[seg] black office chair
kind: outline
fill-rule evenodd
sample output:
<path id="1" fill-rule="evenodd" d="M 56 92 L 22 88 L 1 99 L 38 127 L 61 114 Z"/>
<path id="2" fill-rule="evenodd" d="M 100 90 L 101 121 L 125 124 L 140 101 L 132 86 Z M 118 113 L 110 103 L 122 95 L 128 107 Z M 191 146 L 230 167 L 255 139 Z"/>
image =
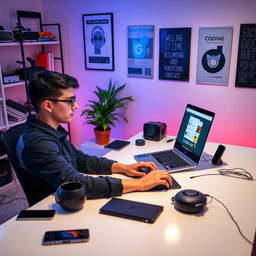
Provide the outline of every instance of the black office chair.
<path id="1" fill-rule="evenodd" d="M 35 199 L 34 195 L 34 191 L 32 191 L 30 187 L 31 187 L 27 178 L 25 176 L 29 175 L 24 172 L 28 172 L 22 168 L 18 165 L 18 160 L 16 154 L 16 149 L 19 138 L 25 126 L 25 124 L 20 124 L 18 125 L 13 127 L 9 129 L 2 134 L 1 135 L 1 144 L 3 145 L 8 157 L 23 189 L 28 201 L 29 206 L 31 206 L 39 201 L 39 200 Z"/>

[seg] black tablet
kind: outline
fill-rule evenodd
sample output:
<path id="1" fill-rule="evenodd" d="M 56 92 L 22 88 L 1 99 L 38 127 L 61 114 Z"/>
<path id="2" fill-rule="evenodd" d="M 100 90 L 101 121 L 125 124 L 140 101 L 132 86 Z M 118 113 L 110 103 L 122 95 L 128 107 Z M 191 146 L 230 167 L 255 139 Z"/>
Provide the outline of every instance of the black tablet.
<path id="1" fill-rule="evenodd" d="M 129 200 L 116 198 L 112 198 L 111 200 L 102 207 L 100 208 L 99 212 L 103 214 L 112 215 L 112 216 L 121 217 L 148 223 L 154 223 L 163 210 L 163 206 L 153 204 L 145 203 Z"/>
<path id="2" fill-rule="evenodd" d="M 112 149 L 119 150 L 130 144 L 130 141 L 119 140 L 115 140 L 109 144 L 104 146 L 104 148 L 108 148 Z"/>

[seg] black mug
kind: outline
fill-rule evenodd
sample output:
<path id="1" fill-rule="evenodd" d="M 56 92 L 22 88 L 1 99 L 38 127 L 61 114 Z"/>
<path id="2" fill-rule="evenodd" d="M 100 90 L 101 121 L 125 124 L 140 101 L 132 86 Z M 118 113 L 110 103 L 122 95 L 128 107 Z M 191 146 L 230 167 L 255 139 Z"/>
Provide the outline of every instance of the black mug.
<path id="1" fill-rule="evenodd" d="M 55 199 L 58 204 L 61 205 L 64 210 L 70 211 L 74 211 L 82 209 L 85 201 L 86 199 L 85 189 L 83 184 L 82 183 L 74 182 L 67 182 L 62 184 L 58 187 L 58 188 L 55 195 Z"/>

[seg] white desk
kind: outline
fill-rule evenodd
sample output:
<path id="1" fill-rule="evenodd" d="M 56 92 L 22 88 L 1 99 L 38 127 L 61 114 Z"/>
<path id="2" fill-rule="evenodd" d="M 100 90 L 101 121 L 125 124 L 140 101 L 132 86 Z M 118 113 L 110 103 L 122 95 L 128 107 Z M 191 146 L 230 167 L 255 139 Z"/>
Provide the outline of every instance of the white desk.
<path id="1" fill-rule="evenodd" d="M 110 199 L 87 200 L 83 210 L 73 213 L 64 212 L 55 202 L 54 196 L 50 196 L 31 208 L 36 209 L 56 209 L 57 213 L 54 219 L 50 221 L 17 221 L 13 218 L 0 226 L 0 256 L 33 255 L 39 256 L 64 255 L 109 255 L 113 256 L 118 255 L 136 256 L 141 255 L 216 255 L 249 256 L 252 248 L 239 234 L 237 229 L 224 208 L 214 200 L 203 215 L 189 215 L 178 212 L 171 203 L 171 198 L 180 190 L 170 190 L 166 192 L 140 192 L 123 195 L 121 198 L 163 205 L 164 210 L 155 223 L 150 224 L 99 214 L 98 210 Z M 193 179 L 188 178 L 192 175 L 207 173 L 216 173 L 218 168 L 211 168 L 206 170 L 196 170 L 188 172 L 177 173 L 173 175 L 181 185 L 183 189 L 195 189 L 213 196 L 219 199 L 227 206 L 244 233 L 252 241 L 254 236 L 256 224 L 256 202 L 255 198 L 256 192 L 256 182 L 221 176 L 206 176 Z M 48 230 L 68 229 L 71 228 L 89 228 L 91 237 L 89 243 L 43 246 L 41 244 L 44 232 Z M 228 163 L 227 168 L 242 167 L 250 171 L 256 180 L 256 149 L 236 146 L 226 145 L 226 150 L 223 156 L 223 160 Z M 134 162 L 133 154 L 172 147 L 172 143 L 146 141 L 146 146 L 142 147 L 135 146 L 134 141 L 142 135 L 139 134 L 131 139 L 132 144 L 118 152 L 109 152 L 106 156 L 113 159 L 128 163 Z M 213 154 L 219 144 L 207 143 L 205 149 L 208 153 Z M 210 162 L 207 162 L 208 167 L 212 167 Z"/>

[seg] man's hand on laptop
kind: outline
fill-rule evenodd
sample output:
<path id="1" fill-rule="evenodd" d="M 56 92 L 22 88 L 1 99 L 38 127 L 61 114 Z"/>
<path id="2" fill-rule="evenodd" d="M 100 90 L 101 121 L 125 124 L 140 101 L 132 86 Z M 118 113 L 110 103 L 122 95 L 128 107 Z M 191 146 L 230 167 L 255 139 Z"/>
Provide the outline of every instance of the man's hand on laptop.
<path id="1" fill-rule="evenodd" d="M 126 165 L 128 164 L 117 163 L 117 162 L 112 165 L 112 173 L 119 173 L 124 174 L 131 177 L 142 177 L 146 176 L 146 173 L 140 171 L 140 169 L 145 168 L 149 170 L 154 170 L 158 169 L 154 162 L 139 162 L 134 164 Z"/>
<path id="2" fill-rule="evenodd" d="M 167 188 L 170 188 L 172 185 L 172 178 L 170 174 L 165 170 L 153 170 L 149 172 L 149 173 L 138 179 L 123 179 L 122 181 L 123 189 L 123 193 L 127 193 L 135 191 L 146 191 L 159 185 L 163 185 Z"/>
<path id="3" fill-rule="evenodd" d="M 139 185 L 139 186 L 141 189 L 141 191 L 145 191 L 155 187 L 155 186 L 159 185 L 163 185 L 167 188 L 170 188 L 172 185 L 172 178 L 170 174 L 165 170 L 152 170 L 145 176 L 140 179 L 137 180 L 141 182 Z"/>

